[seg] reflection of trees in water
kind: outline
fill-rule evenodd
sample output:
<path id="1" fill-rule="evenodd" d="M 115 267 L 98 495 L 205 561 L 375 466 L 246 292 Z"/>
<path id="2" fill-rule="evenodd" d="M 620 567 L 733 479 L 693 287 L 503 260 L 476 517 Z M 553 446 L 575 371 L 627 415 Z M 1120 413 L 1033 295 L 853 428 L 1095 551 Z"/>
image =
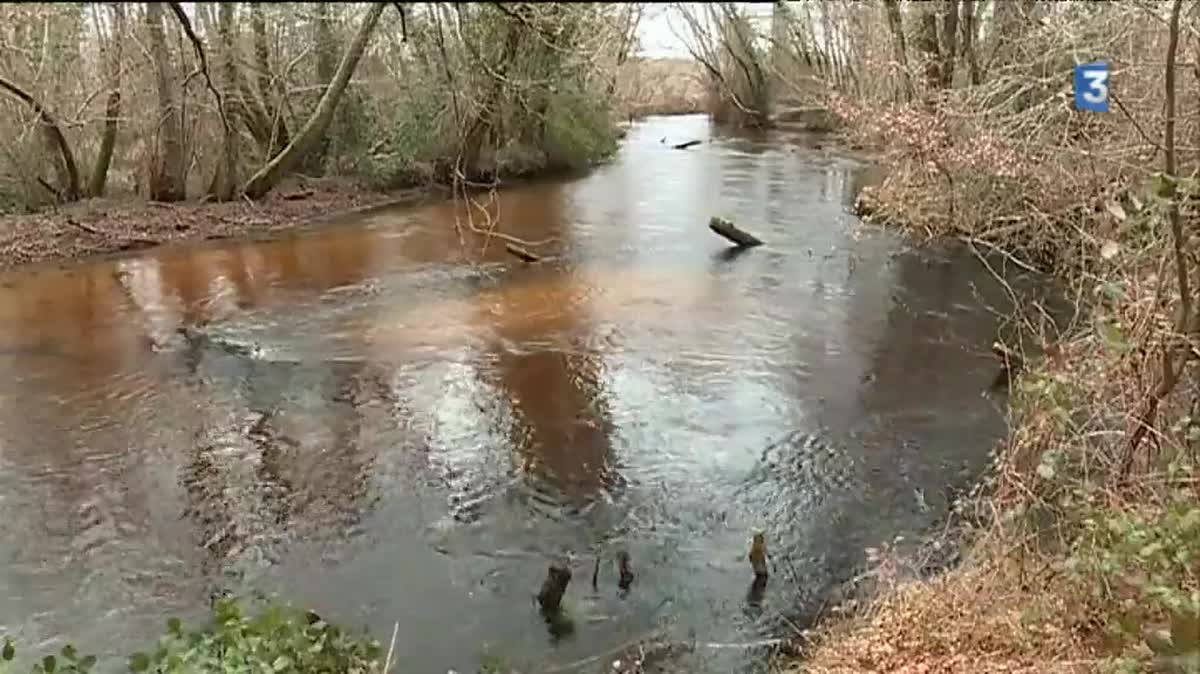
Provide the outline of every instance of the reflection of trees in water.
<path id="1" fill-rule="evenodd" d="M 207 554 L 202 568 L 209 576 L 243 557 L 278 555 L 277 547 L 298 539 L 341 538 L 357 526 L 369 505 L 370 480 L 376 456 L 363 438 L 363 409 L 390 393 L 376 369 L 365 363 L 268 363 L 222 353 L 210 353 L 201 357 L 196 390 L 211 412 L 195 443 L 189 464 L 181 478 L 190 500 L 185 515 L 196 523 Z M 316 394 L 316 409 L 298 407 L 289 397 L 297 391 Z M 331 429 L 328 437 L 318 431 L 321 427 Z"/>
<path id="2" fill-rule="evenodd" d="M 994 369 L 988 350 L 996 331 L 996 320 L 979 304 L 981 300 L 1001 310 L 1007 308 L 1003 293 L 996 281 L 965 251 L 912 251 L 893 256 L 892 264 L 895 270 L 892 299 L 869 362 L 870 385 L 862 387 L 860 401 L 865 412 L 878 413 L 939 403 L 953 408 L 965 401 L 972 401 L 987 387 Z"/>
<path id="3" fill-rule="evenodd" d="M 509 431 L 523 468 L 555 485 L 568 497 L 589 497 L 613 485 L 611 435 L 612 423 L 602 388 L 600 357 L 592 343 L 586 312 L 586 290 L 578 276 L 569 272 L 545 269 L 525 275 L 522 284 L 509 285 L 498 293 L 481 296 L 477 315 L 483 330 L 498 337 L 490 345 L 495 365 L 484 375 L 507 396 L 517 421 Z M 510 217 L 529 219 L 535 216 L 522 210 L 536 206 L 540 236 L 563 236 L 568 229 L 561 195 L 557 190 L 531 203 L 500 204 Z"/>
<path id="4" fill-rule="evenodd" d="M 613 479 L 610 436 L 612 424 L 601 387 L 598 358 L 594 353 L 552 349 L 545 349 L 519 355 L 501 348 L 495 352 L 497 362 L 493 375 L 496 383 L 508 396 L 517 419 L 511 432 L 514 449 L 522 454 L 521 463 L 524 469 L 552 482 L 569 497 L 577 496 L 590 497 L 596 490 L 612 488 Z"/>

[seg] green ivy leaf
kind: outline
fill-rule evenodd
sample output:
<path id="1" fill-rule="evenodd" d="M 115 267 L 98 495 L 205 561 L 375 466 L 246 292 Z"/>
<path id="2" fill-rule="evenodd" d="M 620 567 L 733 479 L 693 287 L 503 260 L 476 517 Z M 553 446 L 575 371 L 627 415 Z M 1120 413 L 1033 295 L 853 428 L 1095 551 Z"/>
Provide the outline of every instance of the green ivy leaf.
<path id="1" fill-rule="evenodd" d="M 63 647 L 61 652 L 62 656 L 67 659 L 72 661 L 77 659 L 77 653 L 75 648 L 72 644 L 68 644 Z"/>
<path id="2" fill-rule="evenodd" d="M 182 630 L 182 623 L 180 619 L 176 617 L 172 617 L 167 619 L 167 628 L 170 633 L 174 635 L 179 635 Z"/>
<path id="3" fill-rule="evenodd" d="M 5 661 L 11 661 L 15 655 L 15 649 L 13 644 L 10 639 L 6 638 L 2 651 L 0 651 L 0 656 Z"/>
<path id="4" fill-rule="evenodd" d="M 78 667 L 80 670 L 85 672 L 91 669 L 95 664 L 97 660 L 96 656 L 92 655 L 84 656 L 79 662 Z"/>
<path id="5" fill-rule="evenodd" d="M 277 657 L 272 664 L 272 668 L 277 672 L 284 671 L 292 665 L 292 660 L 286 656 L 280 655 L 282 656 Z"/>
<path id="6" fill-rule="evenodd" d="M 43 658 L 42 663 L 43 668 L 47 674 L 52 674 L 56 671 L 57 665 L 55 656 L 51 655 L 48 655 Z"/>

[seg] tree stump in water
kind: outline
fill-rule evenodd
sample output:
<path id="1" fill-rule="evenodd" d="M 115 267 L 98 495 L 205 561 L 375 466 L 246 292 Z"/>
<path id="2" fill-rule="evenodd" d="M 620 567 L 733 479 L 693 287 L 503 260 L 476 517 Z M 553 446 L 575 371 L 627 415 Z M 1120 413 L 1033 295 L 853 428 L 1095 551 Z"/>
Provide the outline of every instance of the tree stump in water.
<path id="1" fill-rule="evenodd" d="M 730 241 L 739 247 L 750 247 L 762 245 L 763 243 L 760 239 L 736 227 L 731 221 L 717 217 L 712 217 L 709 224 L 709 228 L 714 232 Z"/>
<path id="2" fill-rule="evenodd" d="M 627 551 L 621 550 L 617 556 L 619 575 L 618 587 L 622 590 L 627 591 L 631 585 L 635 577 L 630 566 L 630 557 Z"/>
<path id="3" fill-rule="evenodd" d="M 765 534 L 762 532 L 755 532 L 753 536 L 752 542 L 748 557 L 756 578 L 764 581 L 768 576 L 767 555 L 765 539 Z"/>
<path id="4" fill-rule="evenodd" d="M 555 614 L 559 612 L 562 598 L 571 579 L 572 574 L 565 562 L 552 562 L 549 567 L 546 577 L 537 596 L 538 602 L 544 614 Z"/>

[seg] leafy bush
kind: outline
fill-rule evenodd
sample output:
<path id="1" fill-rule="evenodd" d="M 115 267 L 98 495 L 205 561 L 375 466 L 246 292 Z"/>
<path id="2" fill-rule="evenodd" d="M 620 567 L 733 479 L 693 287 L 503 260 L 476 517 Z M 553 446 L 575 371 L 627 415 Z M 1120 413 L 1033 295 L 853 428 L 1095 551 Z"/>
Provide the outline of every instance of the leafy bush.
<path id="1" fill-rule="evenodd" d="M 164 674 L 291 672 L 332 672 L 348 674 L 377 671 L 381 653 L 379 642 L 348 633 L 323 621 L 313 613 L 278 604 L 269 604 L 254 616 L 247 615 L 236 599 L 228 598 L 215 602 L 208 626 L 191 631 L 177 618 L 168 619 L 166 632 L 150 652 L 135 652 L 128 659 L 128 671 Z M 69 644 L 58 655 L 47 655 L 30 667 L 31 674 L 80 674 L 91 671 L 97 661 L 93 655 L 80 657 Z M 7 638 L 0 654 L 3 660 L 0 671 L 5 674 L 17 651 Z"/>
<path id="2" fill-rule="evenodd" d="M 1190 489 L 1184 487 L 1171 494 L 1169 502 L 1162 507 L 1114 510 L 1106 507 L 1095 508 L 1084 518 L 1084 532 L 1065 565 L 1092 590 L 1095 599 L 1111 610 L 1107 622 L 1115 650 L 1123 651 L 1129 646 L 1146 645 L 1154 659 L 1191 664 L 1185 671 L 1200 671 L 1200 581 L 1197 577 L 1196 560 L 1200 558 L 1200 510 Z M 1184 472 L 1177 465 L 1171 472 Z"/>
<path id="3" fill-rule="evenodd" d="M 610 156 L 618 147 L 612 127 L 610 111 L 583 92 L 565 88 L 552 95 L 546 118 L 545 150 L 552 165 L 579 168 Z"/>

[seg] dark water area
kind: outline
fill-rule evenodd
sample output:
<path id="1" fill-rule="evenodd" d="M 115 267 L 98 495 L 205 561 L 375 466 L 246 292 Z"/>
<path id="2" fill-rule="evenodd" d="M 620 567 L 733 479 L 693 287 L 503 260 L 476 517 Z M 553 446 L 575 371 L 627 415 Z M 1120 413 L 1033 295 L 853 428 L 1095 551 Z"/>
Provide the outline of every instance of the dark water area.
<path id="1" fill-rule="evenodd" d="M 654 631 L 704 643 L 739 644 L 787 632 L 787 617 L 812 611 L 880 542 L 919 533 L 946 514 L 949 494 L 972 483 L 1004 429 L 1002 399 L 987 392 L 997 367 L 989 351 L 1007 295 L 964 250 L 912 250 L 894 236 L 864 228 L 846 210 L 868 173 L 860 163 L 825 152 L 803 135 L 736 136 L 717 132 L 704 117 L 651 118 L 632 129 L 617 159 L 579 180 L 516 186 L 486 206 L 502 231 L 528 240 L 551 238 L 552 263 L 526 267 L 462 228 L 481 212 L 450 204 L 374 212 L 355 221 L 276 241 L 154 251 L 144 256 L 74 268 L 10 274 L 0 281 L 0 626 L 31 647 L 61 646 L 63 634 L 83 650 L 115 657 L 147 645 L 170 615 L 201 616 L 214 590 L 273 592 L 349 626 L 364 626 L 386 644 L 397 622 L 396 672 L 472 672 L 485 654 L 541 672 L 601 653 Z M 571 555 L 574 578 L 564 599 L 576 631 L 555 639 L 531 599 L 555 555 Z M 739 648 L 699 649 L 683 671 L 755 671 L 762 661 Z M 748 540 L 758 528 L 768 533 L 773 575 L 760 601 L 749 601 Z M 768 243 L 735 256 L 706 226 L 712 215 L 728 216 Z M 628 594 L 618 592 L 614 556 L 627 549 L 637 576 Z M 694 137 L 707 142 L 685 152 L 668 146 Z M 595 593 L 590 579 L 597 554 L 603 561 Z M 571 671 L 599 671 L 607 659 Z"/>

